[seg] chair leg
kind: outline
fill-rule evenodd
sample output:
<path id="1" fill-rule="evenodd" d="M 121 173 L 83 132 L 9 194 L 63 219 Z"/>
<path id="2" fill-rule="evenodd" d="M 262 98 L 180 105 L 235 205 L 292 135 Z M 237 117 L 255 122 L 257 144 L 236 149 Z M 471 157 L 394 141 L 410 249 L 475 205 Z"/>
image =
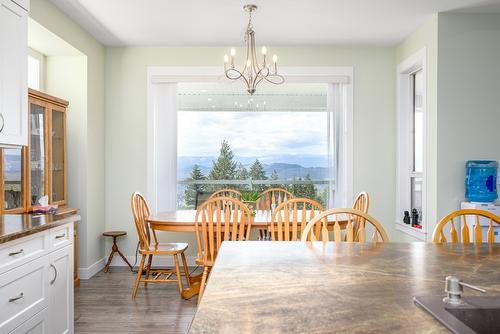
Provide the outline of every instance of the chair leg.
<path id="1" fill-rule="evenodd" d="M 129 267 L 132 270 L 133 269 L 132 266 L 128 260 L 119 249 L 117 251 L 120 256 Z"/>
<path id="2" fill-rule="evenodd" d="M 182 298 L 183 287 L 182 280 L 182 278 L 177 254 L 176 254 L 173 255 L 174 260 L 176 273 L 179 290 L 179 292 Z"/>
<path id="3" fill-rule="evenodd" d="M 145 278 L 146 280 L 149 279 L 150 272 L 152 260 L 153 255 L 151 254 L 149 255 L 148 256 L 148 261 L 146 267 L 146 271 Z M 144 281 L 144 286 L 147 287 L 148 282 L 146 281 Z"/>
<path id="4" fill-rule="evenodd" d="M 112 261 L 114 253 L 114 251 L 112 250 L 108 258 L 106 265 L 105 266 L 104 271 L 106 274 L 109 270 L 110 265 Z"/>
<path id="5" fill-rule="evenodd" d="M 200 302 L 204 292 L 205 286 L 207 279 L 209 268 L 210 267 L 205 266 L 204 269 L 201 282 L 200 284 L 200 288 L 198 296 L 198 305 Z"/>
<path id="6" fill-rule="evenodd" d="M 189 272 L 189 268 L 188 268 L 184 252 L 181 253 L 182 264 L 183 262 L 183 267 L 185 274 L 186 279 L 188 287 L 189 289 L 191 286 L 191 281 Z"/>
<path id="7" fill-rule="evenodd" d="M 135 299 L 137 291 L 141 278 L 145 260 L 146 256 L 145 254 L 142 254 L 140 265 L 139 265 L 137 274 L 132 294 L 132 298 Z"/>

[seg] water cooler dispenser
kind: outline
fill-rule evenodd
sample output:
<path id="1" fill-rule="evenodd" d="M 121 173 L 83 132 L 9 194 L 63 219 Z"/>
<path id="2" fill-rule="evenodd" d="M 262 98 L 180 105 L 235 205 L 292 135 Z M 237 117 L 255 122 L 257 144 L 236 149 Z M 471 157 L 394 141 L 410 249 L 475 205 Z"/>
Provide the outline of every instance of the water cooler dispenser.
<path id="1" fill-rule="evenodd" d="M 500 204 L 493 203 L 498 199 L 497 188 L 498 163 L 495 161 L 474 160 L 466 162 L 466 176 L 465 187 L 466 191 L 465 196 L 468 202 L 461 202 L 461 209 L 478 209 L 491 212 L 496 215 L 500 216 Z M 482 234 L 483 242 L 487 242 L 487 233 L 489 226 L 489 219 L 481 217 L 479 221 L 482 228 Z M 474 240 L 474 231 L 473 227 L 475 223 L 475 217 L 466 217 L 471 235 L 471 240 Z M 500 242 L 500 225 L 493 223 L 495 242 Z"/>

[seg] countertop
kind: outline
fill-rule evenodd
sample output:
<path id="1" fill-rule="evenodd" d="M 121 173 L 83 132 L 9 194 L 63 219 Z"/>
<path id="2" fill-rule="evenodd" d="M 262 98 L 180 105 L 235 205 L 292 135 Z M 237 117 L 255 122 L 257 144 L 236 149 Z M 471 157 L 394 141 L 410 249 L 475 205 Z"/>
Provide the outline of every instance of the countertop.
<path id="1" fill-rule="evenodd" d="M 190 333 L 309 333 L 387 333 L 392 332 L 415 333 L 449 333 L 449 331 L 428 313 L 414 305 L 413 296 L 444 295 L 445 276 L 454 274 L 466 282 L 487 288 L 489 295 L 500 295 L 500 245 L 487 246 L 438 245 L 427 243 L 393 243 L 379 244 L 278 242 L 266 241 L 223 242 L 200 304 L 190 329 Z M 476 295 L 475 291 L 467 290 L 465 295 Z"/>
<path id="2" fill-rule="evenodd" d="M 48 214 L 49 215 L 26 214 L 10 214 L 0 215 L 0 244 L 10 241 L 15 240 L 28 235 L 71 222 L 80 221 L 80 216 L 74 212 L 70 212 L 68 213 L 63 213 L 54 215 Z"/>

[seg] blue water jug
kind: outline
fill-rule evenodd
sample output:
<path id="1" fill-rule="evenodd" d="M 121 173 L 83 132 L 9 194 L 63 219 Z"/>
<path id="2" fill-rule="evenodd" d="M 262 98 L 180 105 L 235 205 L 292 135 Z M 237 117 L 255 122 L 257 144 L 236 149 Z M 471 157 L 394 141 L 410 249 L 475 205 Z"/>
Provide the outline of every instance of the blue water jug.
<path id="1" fill-rule="evenodd" d="M 476 160 L 472 160 L 466 162 L 466 178 L 465 185 L 466 191 L 465 195 L 467 199 L 472 202 L 493 202 L 498 198 L 497 191 L 497 182 L 498 164 L 496 161 Z"/>

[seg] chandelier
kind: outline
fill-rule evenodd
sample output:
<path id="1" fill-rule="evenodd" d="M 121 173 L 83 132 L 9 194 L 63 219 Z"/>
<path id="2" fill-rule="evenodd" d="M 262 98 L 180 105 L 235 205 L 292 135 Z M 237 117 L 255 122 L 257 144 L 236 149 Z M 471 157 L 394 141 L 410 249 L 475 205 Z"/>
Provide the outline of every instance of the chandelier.
<path id="1" fill-rule="evenodd" d="M 235 68 L 234 61 L 236 50 L 232 47 L 230 51 L 230 56 L 224 54 L 224 71 L 226 77 L 232 80 L 242 79 L 246 83 L 248 93 L 252 95 L 255 93 L 257 85 L 263 80 L 273 84 L 280 84 L 284 83 L 284 76 L 277 74 L 277 55 L 273 55 L 271 68 L 266 61 L 267 49 L 264 45 L 261 50 L 262 56 L 262 64 L 258 63 L 257 59 L 255 41 L 255 34 L 252 23 L 252 13 L 257 10 L 257 5 L 249 4 L 243 7 L 249 14 L 249 20 L 245 34 L 246 56 L 246 62 L 241 70 Z"/>

